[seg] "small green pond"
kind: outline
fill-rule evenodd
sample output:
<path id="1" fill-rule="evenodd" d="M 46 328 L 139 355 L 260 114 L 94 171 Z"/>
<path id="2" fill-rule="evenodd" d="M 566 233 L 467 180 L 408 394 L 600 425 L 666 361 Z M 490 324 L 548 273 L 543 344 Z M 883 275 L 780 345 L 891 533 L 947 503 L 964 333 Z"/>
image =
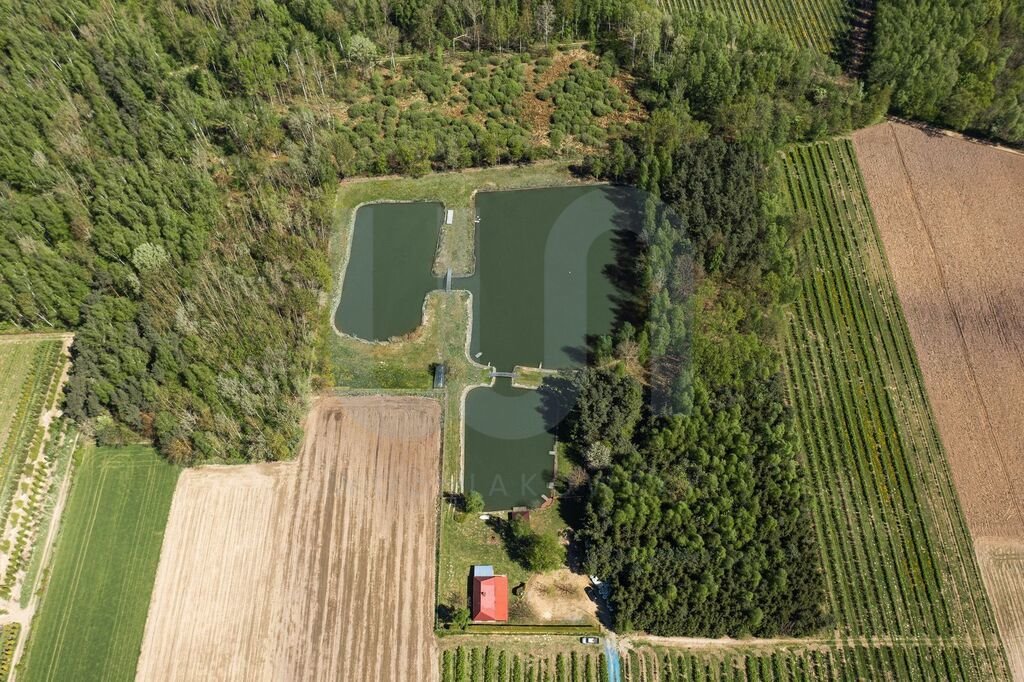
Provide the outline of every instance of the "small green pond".
<path id="1" fill-rule="evenodd" d="M 443 281 L 433 276 L 432 271 L 444 208 L 438 203 L 417 202 L 413 203 L 384 203 L 364 205 L 357 210 L 351 240 L 351 249 L 345 273 L 340 303 L 335 313 L 335 326 L 344 333 L 368 340 L 384 340 L 414 331 L 420 325 L 424 300 L 428 292 L 443 286 Z"/>
<path id="2" fill-rule="evenodd" d="M 465 467 L 464 486 L 466 490 L 476 490 L 484 496 L 487 509 L 509 509 L 515 506 L 535 506 L 547 492 L 547 484 L 553 480 L 554 457 L 550 454 L 555 441 L 544 425 L 540 391 L 512 388 L 510 379 L 497 379 L 493 387 L 476 388 L 467 393 L 465 405 Z"/>

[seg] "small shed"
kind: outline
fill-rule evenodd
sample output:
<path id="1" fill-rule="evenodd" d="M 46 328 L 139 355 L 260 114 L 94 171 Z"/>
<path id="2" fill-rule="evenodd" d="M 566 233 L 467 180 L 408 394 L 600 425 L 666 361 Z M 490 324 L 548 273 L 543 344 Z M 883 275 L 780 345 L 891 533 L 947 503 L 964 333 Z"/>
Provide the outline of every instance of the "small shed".
<path id="1" fill-rule="evenodd" d="M 530 510 L 526 507 L 515 507 L 508 513 L 508 518 L 510 522 L 520 520 L 529 523 L 530 519 Z"/>
<path id="2" fill-rule="evenodd" d="M 447 209 L 446 214 L 446 219 L 445 224 L 450 226 L 453 222 L 454 214 L 454 210 L 450 209 Z"/>
<path id="3" fill-rule="evenodd" d="M 445 383 L 446 365 L 442 363 L 439 363 L 434 366 L 433 381 L 433 389 L 440 389 L 445 387 Z"/>

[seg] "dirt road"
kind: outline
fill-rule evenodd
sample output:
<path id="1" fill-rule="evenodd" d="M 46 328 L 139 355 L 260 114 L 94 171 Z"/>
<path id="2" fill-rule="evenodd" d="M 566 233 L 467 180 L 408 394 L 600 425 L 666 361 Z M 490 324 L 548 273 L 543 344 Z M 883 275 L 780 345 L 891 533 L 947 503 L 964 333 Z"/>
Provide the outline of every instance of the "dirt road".
<path id="1" fill-rule="evenodd" d="M 436 402 L 421 398 L 362 397 L 322 399 L 307 418 L 305 443 L 298 462 L 194 469 L 182 474 L 171 509 L 138 670 L 139 680 L 433 680 L 437 674 L 433 626 L 436 514 L 440 445 L 440 408 Z"/>

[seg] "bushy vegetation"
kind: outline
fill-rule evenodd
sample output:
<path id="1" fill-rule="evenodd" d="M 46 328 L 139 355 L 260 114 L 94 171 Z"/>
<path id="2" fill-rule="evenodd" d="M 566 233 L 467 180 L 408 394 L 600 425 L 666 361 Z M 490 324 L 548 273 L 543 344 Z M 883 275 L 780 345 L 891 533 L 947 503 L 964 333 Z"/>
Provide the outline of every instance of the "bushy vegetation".
<path id="1" fill-rule="evenodd" d="M 909 0 L 880 0 L 877 4 L 874 31 L 874 42 L 868 79 L 875 88 L 891 90 L 893 109 L 904 116 L 932 121 L 957 130 L 967 130 L 1017 143 L 1024 142 L 1024 0 L 997 0 L 990 2 L 975 2 L 971 0 L 932 0 L 928 2 Z"/>
<path id="2" fill-rule="evenodd" d="M 508 528 L 505 534 L 509 555 L 526 569 L 532 572 L 542 572 L 554 570 L 565 563 L 565 551 L 557 537 L 549 534 L 540 533 L 532 529 L 528 520 L 516 519 L 508 522 Z"/>
<path id="3" fill-rule="evenodd" d="M 550 86 L 536 94 L 541 100 L 551 101 L 555 108 L 551 116 L 551 134 L 552 145 L 557 148 L 566 136 L 573 136 L 582 144 L 588 147 L 598 146 L 605 142 L 610 133 L 612 137 L 620 137 L 625 128 L 621 125 L 601 125 L 602 118 L 614 113 L 625 113 L 630 107 L 624 94 L 609 78 L 615 74 L 616 67 L 612 59 L 604 59 L 598 68 L 591 68 L 581 60 L 571 63 L 568 73 L 554 81 Z"/>

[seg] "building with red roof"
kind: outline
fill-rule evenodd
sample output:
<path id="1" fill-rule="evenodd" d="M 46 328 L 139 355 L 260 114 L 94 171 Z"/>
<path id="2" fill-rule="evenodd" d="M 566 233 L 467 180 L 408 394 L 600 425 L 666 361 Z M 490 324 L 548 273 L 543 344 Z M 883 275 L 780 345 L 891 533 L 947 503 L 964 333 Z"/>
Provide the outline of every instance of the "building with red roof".
<path id="1" fill-rule="evenodd" d="M 501 575 L 493 576 L 493 568 L 489 566 L 475 566 L 473 574 L 472 615 L 473 621 L 504 622 L 508 620 L 508 587 L 507 576 Z"/>

